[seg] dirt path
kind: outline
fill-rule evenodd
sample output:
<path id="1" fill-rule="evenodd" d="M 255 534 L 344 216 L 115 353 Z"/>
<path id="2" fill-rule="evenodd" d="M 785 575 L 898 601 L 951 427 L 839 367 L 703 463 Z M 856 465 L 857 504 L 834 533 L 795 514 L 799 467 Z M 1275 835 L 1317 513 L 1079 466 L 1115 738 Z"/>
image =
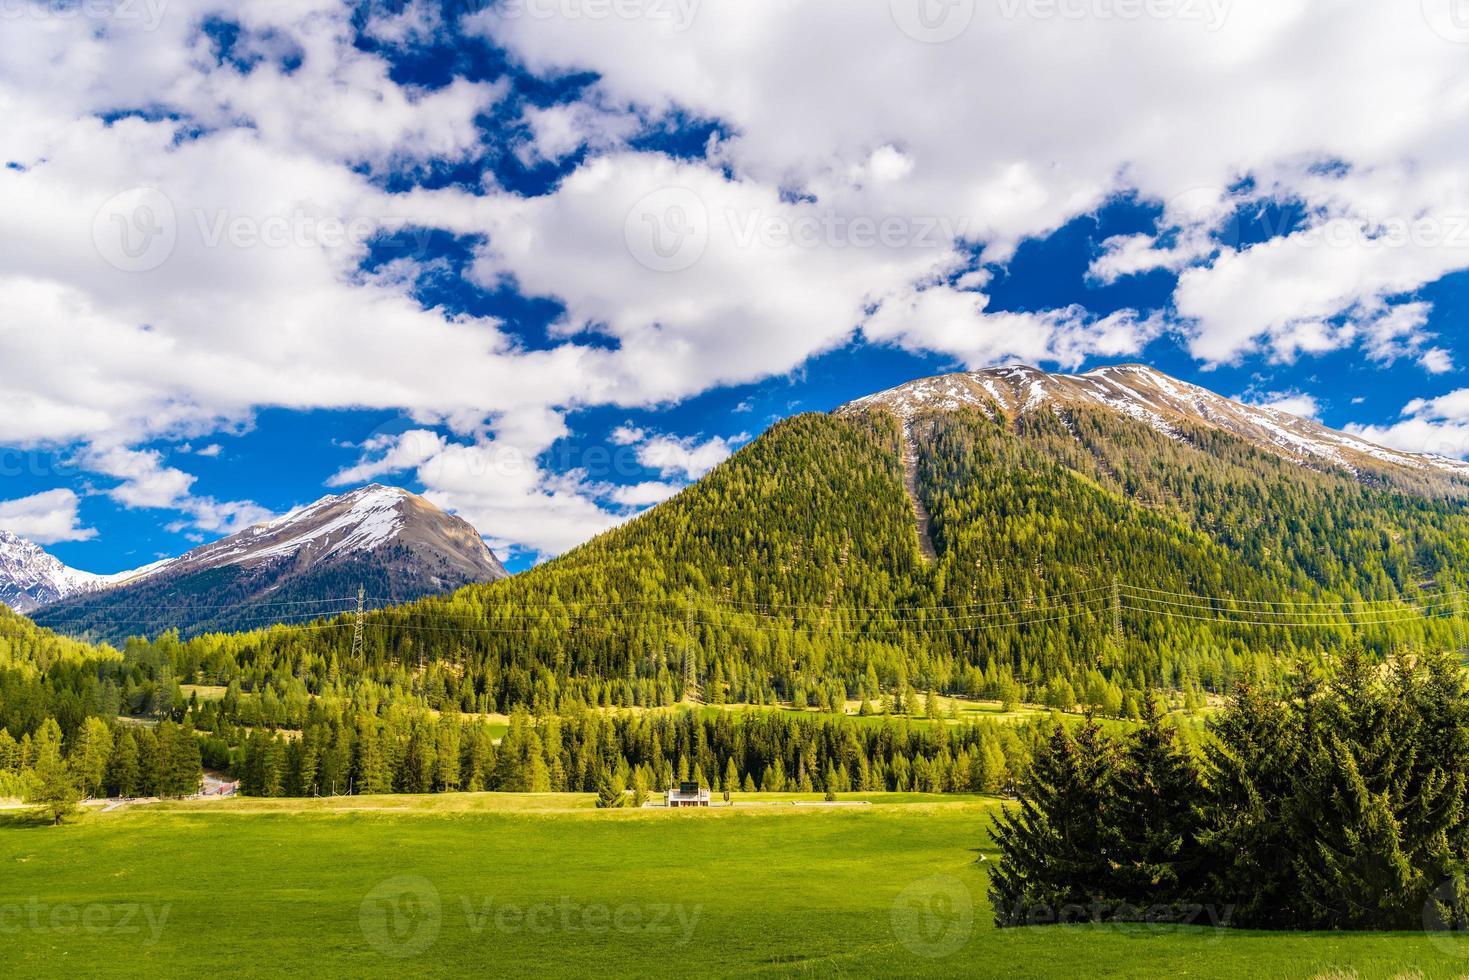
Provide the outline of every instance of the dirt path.
<path id="1" fill-rule="evenodd" d="M 937 559 L 937 552 L 932 540 L 930 529 L 931 515 L 919 495 L 917 457 L 914 449 L 911 430 L 905 426 L 903 434 L 903 445 L 902 456 L 904 471 L 904 486 L 913 508 L 920 552 L 925 560 L 931 562 Z"/>

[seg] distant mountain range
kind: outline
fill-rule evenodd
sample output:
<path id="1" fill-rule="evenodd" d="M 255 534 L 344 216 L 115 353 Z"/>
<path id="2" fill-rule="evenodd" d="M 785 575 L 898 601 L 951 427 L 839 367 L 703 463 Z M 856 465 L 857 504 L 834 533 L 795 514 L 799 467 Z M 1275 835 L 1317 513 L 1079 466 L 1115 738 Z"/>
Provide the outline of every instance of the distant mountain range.
<path id="1" fill-rule="evenodd" d="M 341 495 L 331 496 L 172 559 L 106 577 L 71 569 L 38 547 L 0 531 L 0 601 L 58 632 L 116 642 L 131 635 L 152 635 L 176 627 L 185 635 L 300 621 L 345 610 L 361 586 L 376 605 L 405 601 L 507 576 L 504 567 L 472 526 L 406 490 L 375 485 Z"/>

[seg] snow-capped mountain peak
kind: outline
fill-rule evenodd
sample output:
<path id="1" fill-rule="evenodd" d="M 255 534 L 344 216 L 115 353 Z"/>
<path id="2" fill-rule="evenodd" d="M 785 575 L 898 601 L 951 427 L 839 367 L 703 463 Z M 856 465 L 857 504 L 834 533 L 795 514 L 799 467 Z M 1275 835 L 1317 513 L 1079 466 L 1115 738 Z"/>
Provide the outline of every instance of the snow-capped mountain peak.
<path id="1" fill-rule="evenodd" d="M 107 578 L 70 568 L 38 546 L 8 531 L 0 530 L 0 603 L 21 613 L 74 595 L 104 587 Z"/>
<path id="2" fill-rule="evenodd" d="M 338 495 L 331 495 L 171 559 L 118 575 L 100 576 L 72 570 L 31 544 L 0 531 L 0 601 L 23 613 L 52 606 L 40 615 L 45 624 L 70 628 L 66 609 L 88 615 L 90 609 L 123 600 L 113 592 L 147 597 L 176 605 L 196 588 L 217 591 L 228 581 L 237 593 L 241 610 L 284 589 L 299 588 L 312 599 L 312 588 L 301 584 L 349 565 L 362 570 L 353 574 L 379 578 L 382 590 L 408 598 L 479 581 L 492 581 L 508 574 L 473 526 L 406 490 L 376 484 Z M 188 610 L 160 610 L 159 618 L 178 617 L 161 625 L 187 626 Z"/>
<path id="3" fill-rule="evenodd" d="M 1177 439 L 1182 426 L 1201 426 L 1229 432 L 1260 447 L 1305 464 L 1330 466 L 1356 473 L 1365 469 L 1396 469 L 1469 477 L 1469 463 L 1433 454 L 1409 453 L 1381 446 L 1277 409 L 1243 404 L 1138 363 L 1103 367 L 1078 375 L 1050 374 L 1030 366 L 1012 366 L 920 379 L 843 405 L 838 413 L 881 407 L 908 421 L 925 412 L 975 408 L 995 418 L 1013 418 L 1039 410 L 1059 412 L 1078 407 L 1104 408 L 1143 423 Z"/>
<path id="4" fill-rule="evenodd" d="M 192 551 L 159 569 L 172 573 L 183 569 L 198 570 L 225 565 L 255 565 L 301 555 L 313 563 L 335 556 L 372 552 L 392 542 L 408 527 L 415 508 L 428 503 L 405 489 L 373 485 L 340 495 L 329 495 L 281 516 Z"/>

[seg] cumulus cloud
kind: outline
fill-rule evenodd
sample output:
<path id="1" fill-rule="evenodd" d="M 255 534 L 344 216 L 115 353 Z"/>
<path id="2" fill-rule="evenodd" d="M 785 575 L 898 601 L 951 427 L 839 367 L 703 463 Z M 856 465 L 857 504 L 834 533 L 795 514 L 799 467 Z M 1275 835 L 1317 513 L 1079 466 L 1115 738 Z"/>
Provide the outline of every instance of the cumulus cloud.
<path id="1" fill-rule="evenodd" d="M 1136 354 L 1165 328 L 1161 317 L 1141 317 L 1130 309 L 1105 317 L 1095 317 L 1079 306 L 1037 313 L 987 312 L 988 296 L 942 287 L 911 291 L 885 302 L 863 325 L 863 334 L 872 341 L 892 343 L 914 351 L 935 351 L 951 355 L 972 369 L 1010 360 L 1078 367 L 1088 356 L 1119 356 Z"/>
<path id="2" fill-rule="evenodd" d="M 168 530 L 178 531 L 190 528 L 211 533 L 230 534 L 275 516 L 273 512 L 250 501 L 221 501 L 209 496 L 196 496 L 191 491 L 197 477 L 164 463 L 162 454 L 155 450 L 135 450 L 119 447 L 87 452 L 80 460 L 87 470 L 121 481 L 105 491 L 106 495 L 126 509 L 172 510 L 187 515 L 187 519 L 169 523 Z"/>
<path id="3" fill-rule="evenodd" d="M 1338 11 L 1300 0 L 1231 3 L 1205 18 L 1205 5 L 1138 18 L 1063 15 L 1053 7 L 1020 5 L 1014 17 L 960 4 L 944 10 L 954 29 L 934 38 L 880 4 L 754 2 L 703 6 L 684 30 L 658 29 L 635 19 L 503 18 L 488 10 L 474 22 L 538 71 L 595 70 L 595 98 L 653 113 L 674 107 L 731 124 L 716 158 L 742 181 L 795 188 L 846 214 L 893 207 L 905 215 L 947 215 L 993 260 L 1004 261 L 1025 238 L 1042 236 L 1121 191 L 1162 206 L 1158 230 L 1109 240 L 1091 271 L 1100 282 L 1156 269 L 1182 274 L 1174 302 L 1191 324 L 1190 349 L 1206 363 L 1230 362 L 1261 349 L 1285 360 L 1362 342 L 1378 357 L 1391 357 L 1368 325 L 1335 322 L 1378 314 L 1404 294 L 1469 264 L 1469 181 L 1460 165 L 1469 100 L 1462 97 L 1461 47 L 1416 6 L 1368 5 Z M 1297 232 L 1263 244 L 1242 242 L 1240 220 L 1272 202 L 1302 205 L 1308 218 Z M 891 93 L 926 93 L 921 103 Z"/>
<path id="4" fill-rule="evenodd" d="M 663 502 L 678 493 L 684 486 L 683 484 L 653 481 L 648 481 L 637 484 L 617 487 L 611 494 L 611 499 L 620 505 L 638 508 L 643 508 Z"/>
<path id="5" fill-rule="evenodd" d="M 70 489 L 57 489 L 14 500 L 0 501 L 0 527 L 41 546 L 53 543 L 90 540 L 98 534 L 94 529 L 81 527 L 78 513 L 79 499 Z"/>
<path id="6" fill-rule="evenodd" d="M 609 437 L 614 444 L 620 446 L 634 445 L 643 441 L 646 437 L 645 431 L 630 424 L 620 425 L 612 431 Z"/>
<path id="7" fill-rule="evenodd" d="M 340 486 L 362 484 L 387 474 L 401 473 L 419 467 L 443 452 L 447 443 L 444 437 L 430 430 L 416 429 L 396 435 L 380 435 L 368 440 L 364 446 L 364 458 L 357 464 L 340 471 L 328 480 L 330 486 Z"/>
<path id="8" fill-rule="evenodd" d="M 1321 406 L 1316 397 L 1308 393 L 1297 391 L 1271 392 L 1259 395 L 1250 395 L 1238 396 L 1236 400 L 1249 404 L 1277 411 L 1285 412 L 1306 419 L 1319 421 Z"/>
<path id="9" fill-rule="evenodd" d="M 665 477 L 679 475 L 689 480 L 698 479 L 728 458 L 738 446 L 750 438 L 746 433 L 728 438 L 716 436 L 702 442 L 690 437 L 681 438 L 663 435 L 652 437 L 638 447 L 638 459 L 644 465 L 657 470 Z"/>
<path id="10" fill-rule="evenodd" d="M 507 543 L 552 553 L 607 527 L 661 490 L 649 485 L 606 494 L 594 478 L 536 464 L 578 408 L 663 406 L 717 387 L 779 376 L 856 338 L 947 356 L 972 367 L 1017 359 L 1072 367 L 1092 356 L 1131 356 L 1170 328 L 1207 364 L 1260 354 L 1288 360 L 1355 345 L 1376 361 L 1413 360 L 1431 373 L 1454 368 L 1417 290 L 1469 265 L 1469 177 L 1462 165 L 1469 110 L 1461 54 L 1414 10 L 1383 3 L 1331 9 L 1297 0 L 1229 3 L 1224 19 L 1047 17 L 1033 4 L 1008 19 L 977 8 L 943 44 L 922 44 L 892 4 L 769 0 L 688 7 L 686 18 L 506 17 L 493 5 L 460 22 L 502 44 L 519 67 L 548 76 L 591 71 L 597 79 L 567 101 L 510 106 L 523 163 L 578 162 L 554 188 L 527 198 L 495 185 L 392 191 L 425 171 L 468 164 L 486 150 L 485 114 L 507 109 L 509 83 L 458 79 L 431 90 L 398 81 L 387 58 L 356 43 L 356 27 L 387 47 L 421 45 L 454 27 L 440 5 L 412 1 L 360 17 L 340 0 L 204 0 L 149 24 L 52 17 L 1 18 L 0 222 L 0 444 L 75 446 L 120 506 L 175 509 L 196 529 L 225 530 L 264 512 L 253 504 L 196 497 L 193 478 L 141 447 L 238 426 L 260 408 L 397 410 L 425 434 L 374 446 L 336 482 L 406 472 Z M 1105 242 L 1091 269 L 1097 283 L 1159 269 L 1178 276 L 1172 311 L 999 310 L 985 290 L 1022 241 L 1047 234 L 1122 194 L 1159 205 L 1157 228 Z M 413 290 L 426 261 L 410 231 L 439 228 L 475 242 L 473 282 L 563 304 L 546 349 L 529 349 L 504 322 L 424 307 Z M 703 155 L 664 156 L 637 139 L 672 118 L 718 122 Z M 650 435 L 627 443 L 646 453 L 663 437 L 666 487 L 732 447 Z M 1238 215 L 1278 202 L 1298 208 L 1303 222 L 1266 242 L 1241 236 Z M 235 59 L 221 61 L 200 24 L 214 14 L 240 23 Z M 363 260 L 387 235 L 401 251 L 368 275 Z"/>
<path id="11" fill-rule="evenodd" d="M 1462 388 L 1441 396 L 1429 399 L 1414 399 L 1404 407 L 1399 421 L 1387 425 L 1361 424 L 1348 425 L 1346 430 L 1383 445 L 1410 452 L 1429 453 L 1458 458 L 1469 458 L 1469 388 Z"/>

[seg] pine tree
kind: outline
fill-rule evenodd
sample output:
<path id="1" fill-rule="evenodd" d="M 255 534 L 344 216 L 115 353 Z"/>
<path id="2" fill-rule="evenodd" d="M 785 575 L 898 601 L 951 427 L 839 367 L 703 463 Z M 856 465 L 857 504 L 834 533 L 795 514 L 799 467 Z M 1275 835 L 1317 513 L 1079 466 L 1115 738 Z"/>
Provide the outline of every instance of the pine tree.
<path id="1" fill-rule="evenodd" d="M 632 805 L 641 809 L 648 800 L 650 795 L 649 780 L 646 771 L 642 766 L 633 772 L 632 786 L 633 790 Z"/>
<path id="2" fill-rule="evenodd" d="M 71 752 L 70 763 L 80 790 L 89 797 L 102 793 L 108 761 L 112 750 L 112 734 L 106 723 L 99 718 L 93 717 L 85 720 Z"/>
<path id="3" fill-rule="evenodd" d="M 1295 836 L 1293 869 L 1300 879 L 1304 924 L 1314 928 L 1410 928 L 1419 923 L 1426 895 L 1417 880 L 1419 874 L 1402 832 L 1400 810 L 1410 804 L 1405 795 L 1419 733 L 1418 715 L 1377 681 L 1377 670 L 1359 647 L 1349 647 L 1326 691 L 1309 704 L 1291 823 Z"/>

